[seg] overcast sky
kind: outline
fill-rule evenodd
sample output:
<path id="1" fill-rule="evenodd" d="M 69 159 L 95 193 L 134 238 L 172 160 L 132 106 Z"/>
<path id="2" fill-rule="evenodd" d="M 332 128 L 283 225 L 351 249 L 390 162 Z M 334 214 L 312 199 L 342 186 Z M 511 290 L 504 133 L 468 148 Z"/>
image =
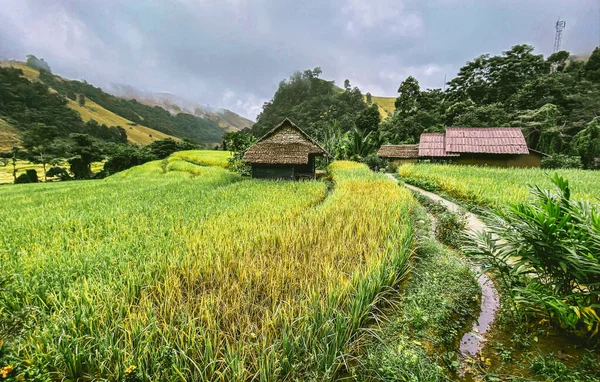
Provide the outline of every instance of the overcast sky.
<path id="1" fill-rule="evenodd" d="M 450 80 L 465 62 L 483 53 L 497 54 L 519 43 L 533 44 L 538 52 L 547 55 L 553 51 L 554 24 L 559 16 L 567 22 L 561 47 L 575 54 L 589 54 L 600 42 L 600 0 L 331 0 L 311 1 L 289 0 L 185 0 L 178 1 L 103 0 L 0 0 L 0 57 L 22 59 L 30 53 L 47 60 L 55 73 L 71 79 L 84 79 L 101 87 L 111 83 L 128 84 L 145 91 L 168 92 L 199 103 L 228 108 L 254 120 L 263 103 L 272 97 L 280 81 L 296 71 L 321 66 L 324 77 L 342 85 L 346 77 L 363 92 L 370 92 L 374 95 L 395 96 L 399 83 L 409 75 L 415 76 L 424 88 L 441 87 L 446 74 Z"/>

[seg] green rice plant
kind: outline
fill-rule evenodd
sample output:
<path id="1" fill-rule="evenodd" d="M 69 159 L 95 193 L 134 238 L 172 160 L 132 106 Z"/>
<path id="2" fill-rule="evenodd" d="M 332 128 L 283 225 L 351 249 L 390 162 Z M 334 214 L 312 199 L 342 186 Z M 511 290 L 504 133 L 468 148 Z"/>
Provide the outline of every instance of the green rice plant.
<path id="1" fill-rule="evenodd" d="M 423 184 L 432 185 L 454 198 L 486 207 L 502 207 L 512 203 L 524 201 L 529 198 L 528 184 L 543 187 L 551 187 L 552 185 L 548 175 L 556 173 L 570 180 L 575 198 L 591 201 L 597 200 L 600 196 L 600 172 L 588 170 L 570 169 L 546 170 L 535 168 L 501 168 L 451 165 L 447 164 L 410 164 L 399 167 L 398 172 L 408 184 L 412 178 L 417 181 L 416 186 Z"/>
<path id="2" fill-rule="evenodd" d="M 16 374 L 41 373 L 54 379 L 163 380 L 333 379 L 344 365 L 346 352 L 370 317 L 383 292 L 404 275 L 413 239 L 409 213 L 414 203 L 410 193 L 363 165 L 338 161 L 329 168 L 335 186 L 329 193 L 324 182 L 250 181 L 219 167 L 199 166 L 176 156 L 167 160 L 150 162 L 102 180 L 16 186 L 0 189 L 3 202 L 0 208 L 0 280 L 6 280 L 0 302 L 0 341 L 4 341 L 0 366 L 13 365 Z M 21 321 L 17 328 L 6 330 L 17 318 Z"/>

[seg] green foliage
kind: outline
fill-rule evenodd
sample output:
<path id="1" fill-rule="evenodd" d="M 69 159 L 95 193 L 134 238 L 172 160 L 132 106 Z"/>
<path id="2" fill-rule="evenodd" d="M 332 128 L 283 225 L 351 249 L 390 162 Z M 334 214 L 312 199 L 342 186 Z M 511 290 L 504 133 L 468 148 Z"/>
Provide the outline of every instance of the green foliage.
<path id="1" fill-rule="evenodd" d="M 228 160 L 229 164 L 228 168 L 232 171 L 239 174 L 247 176 L 251 175 L 251 166 L 242 160 L 247 148 L 257 141 L 255 137 L 248 133 L 243 131 L 238 132 L 230 132 L 225 134 L 223 142 L 223 149 L 230 151 L 234 154 Z"/>
<path id="2" fill-rule="evenodd" d="M 103 170 L 108 174 L 113 174 L 125 170 L 134 166 L 140 165 L 150 161 L 158 159 L 156 155 L 155 155 L 146 148 L 139 148 L 135 146 L 125 145 L 119 145 L 114 144 L 110 145 L 107 145 L 102 149 L 107 158 L 106 162 L 104 164 Z"/>
<path id="3" fill-rule="evenodd" d="M 495 273 L 505 290 L 509 291 L 517 311 L 529 316 L 547 319 L 566 329 L 585 333 L 591 336 L 597 334 L 600 324 L 599 309 L 600 275 L 600 209 L 597 204 L 573 200 L 568 182 L 557 174 L 552 179 L 555 190 L 543 190 L 538 187 L 531 187 L 532 200 L 511 205 L 508 210 L 496 211 L 486 220 L 490 231 L 480 233 L 472 238 L 473 244 L 467 247 L 466 251 L 482 262 L 490 265 L 490 270 Z"/>
<path id="4" fill-rule="evenodd" d="M 93 162 L 100 161 L 104 158 L 101 147 L 97 141 L 92 137 L 86 134 L 71 134 L 68 149 L 67 148 L 69 157 L 68 162 L 70 166 L 70 170 L 73 175 L 74 179 L 89 179 L 92 177 L 91 164 Z"/>
<path id="5" fill-rule="evenodd" d="M 596 117 L 588 124 L 586 128 L 578 133 L 573 140 L 573 146 L 575 151 L 581 158 L 581 160 L 585 168 L 594 169 L 600 169 L 600 118 Z"/>
<path id="6" fill-rule="evenodd" d="M 530 370 L 533 374 L 542 378 L 548 381 L 575 382 L 597 382 L 600 378 L 600 363 L 595 354 L 587 351 L 575 367 L 569 367 L 559 360 L 553 355 L 546 356 L 542 355 L 537 356 L 531 361 Z"/>
<path id="7" fill-rule="evenodd" d="M 362 111 L 357 117 L 355 123 L 356 128 L 365 132 L 373 132 L 377 130 L 381 119 L 378 106 L 376 104 L 372 104 Z"/>
<path id="8" fill-rule="evenodd" d="M 570 156 L 562 154 L 555 154 L 548 157 L 543 157 L 541 164 L 541 168 L 546 169 L 551 169 L 568 168 L 579 169 L 583 167 L 580 156 Z"/>
<path id="9" fill-rule="evenodd" d="M 26 65 L 30 67 L 41 71 L 45 71 L 49 73 L 51 73 L 51 69 L 47 62 L 42 58 L 38 59 L 35 55 L 27 55 L 26 60 Z"/>
<path id="10" fill-rule="evenodd" d="M 57 166 L 55 166 L 50 168 L 47 172 L 47 176 L 50 177 L 55 177 L 61 180 L 62 181 L 69 180 L 72 178 L 71 177 L 67 170 L 63 167 Z"/>
<path id="11" fill-rule="evenodd" d="M 145 147 L 149 151 L 152 156 L 159 159 L 163 159 L 168 157 L 172 154 L 178 151 L 191 150 L 198 149 L 201 147 L 194 142 L 189 140 L 178 142 L 170 138 L 159 140 L 153 142 Z"/>
<path id="12" fill-rule="evenodd" d="M 126 100 L 111 95 L 85 82 L 74 81 L 67 81 L 45 72 L 40 74 L 40 79 L 46 84 L 50 86 L 61 94 L 72 92 L 80 95 L 83 99 L 88 98 L 110 111 L 133 122 L 182 139 L 186 138 L 196 142 L 219 142 L 224 133 L 216 122 L 198 117 L 189 114 L 181 113 L 174 116 L 166 110 L 159 107 L 153 107 L 145 105 L 134 100 Z"/>
<path id="13" fill-rule="evenodd" d="M 417 110 L 418 106 L 418 99 L 421 92 L 419 84 L 417 80 L 413 77 L 409 76 L 406 80 L 402 82 L 398 90 L 399 95 L 395 102 L 396 112 L 402 117 L 407 117 L 414 114 Z"/>
<path id="14" fill-rule="evenodd" d="M 464 243 L 464 234 L 467 224 L 467 220 L 465 215 L 452 212 L 447 209 L 437 215 L 437 222 L 435 226 L 435 234 L 437 239 L 441 242 L 451 247 L 458 248 Z"/>
<path id="15" fill-rule="evenodd" d="M 31 183 L 36 183 L 38 182 L 38 178 L 37 173 L 34 169 L 27 169 L 25 173 L 22 174 L 17 177 L 16 178 L 14 182 L 16 184 Z"/>
<path id="16" fill-rule="evenodd" d="M 457 339 L 466 325 L 468 319 L 478 311 L 477 297 L 481 294 L 476 280 L 465 261 L 461 259 L 431 238 L 423 237 L 418 241 L 416 259 L 407 286 L 400 294 L 399 301 L 393 305 L 385 320 L 367 335 L 366 343 L 355 368 L 351 369 L 356 380 L 413 381 L 448 381 L 448 374 L 454 372 L 457 366 L 456 356 L 453 351 Z M 427 220 L 427 216 L 417 212 L 413 217 L 417 221 Z M 422 234 L 426 235 L 429 227 L 423 227 Z"/>
<path id="17" fill-rule="evenodd" d="M 314 71 L 305 71 L 304 73 L 296 72 L 287 80 L 281 81 L 273 99 L 263 105 L 263 109 L 257 118 L 257 123 L 250 129 L 253 135 L 259 138 L 286 118 L 289 118 L 319 142 L 323 140 L 327 126 L 335 120 L 338 121 L 342 133 L 353 129 L 356 118 L 367 106 L 359 89 L 350 87 L 349 80 L 345 90 L 337 88 L 332 81 L 326 81 L 318 78 L 314 75 Z"/>
<path id="18" fill-rule="evenodd" d="M 78 97 L 78 105 L 82 107 L 85 105 L 85 96 L 83 94 L 79 94 Z"/>
<path id="19" fill-rule="evenodd" d="M 588 60 L 585 64 L 584 69 L 584 73 L 585 77 L 591 81 L 596 83 L 600 83 L 600 47 L 596 47 Z"/>

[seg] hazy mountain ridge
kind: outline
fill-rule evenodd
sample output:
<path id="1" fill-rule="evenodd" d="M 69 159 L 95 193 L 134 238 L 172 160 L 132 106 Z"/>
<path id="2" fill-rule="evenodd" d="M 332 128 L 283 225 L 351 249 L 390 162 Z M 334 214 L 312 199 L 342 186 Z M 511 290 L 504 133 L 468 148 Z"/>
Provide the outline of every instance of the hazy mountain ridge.
<path id="1" fill-rule="evenodd" d="M 158 106 L 168 111 L 172 114 L 185 113 L 191 114 L 195 116 L 214 121 L 221 127 L 227 131 L 238 131 L 252 126 L 254 122 L 227 109 L 213 107 L 206 105 L 201 105 L 195 102 L 185 99 L 174 94 L 164 92 L 156 93 L 143 91 L 129 85 L 112 83 L 106 89 L 107 92 L 121 98 L 132 100 L 133 99 L 143 104 L 150 106 Z"/>

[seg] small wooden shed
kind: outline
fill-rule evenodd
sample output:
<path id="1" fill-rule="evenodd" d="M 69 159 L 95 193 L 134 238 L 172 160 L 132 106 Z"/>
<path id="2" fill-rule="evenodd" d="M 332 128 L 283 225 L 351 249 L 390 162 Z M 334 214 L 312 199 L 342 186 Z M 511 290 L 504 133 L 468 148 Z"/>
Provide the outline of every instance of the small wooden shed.
<path id="1" fill-rule="evenodd" d="M 327 151 L 291 121 L 286 118 L 282 123 L 271 130 L 246 150 L 243 159 L 252 165 L 252 177 L 266 179 L 287 179 L 291 180 L 306 179 L 313 179 L 315 175 L 315 157 L 329 155 Z"/>
<path id="2" fill-rule="evenodd" d="M 395 165 L 399 165 L 407 163 L 415 163 L 419 157 L 418 155 L 419 149 L 419 144 L 406 144 L 404 145 L 382 145 L 378 151 L 377 155 L 381 158 L 387 159 Z"/>

